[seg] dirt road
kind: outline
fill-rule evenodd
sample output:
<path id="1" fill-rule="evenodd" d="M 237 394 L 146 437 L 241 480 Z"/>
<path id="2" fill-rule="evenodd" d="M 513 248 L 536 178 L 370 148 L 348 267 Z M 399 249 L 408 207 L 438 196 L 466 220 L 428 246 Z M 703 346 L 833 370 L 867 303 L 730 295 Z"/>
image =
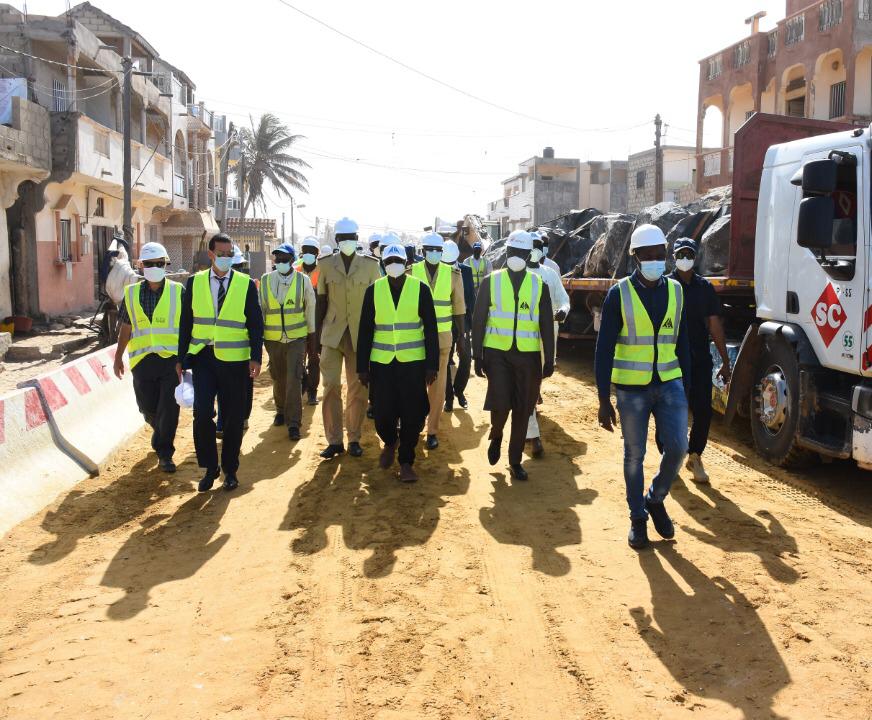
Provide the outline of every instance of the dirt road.
<path id="1" fill-rule="evenodd" d="M 596 401 L 587 349 L 545 384 L 542 421 L 546 458 L 527 462 L 531 481 L 513 484 L 504 466 L 488 466 L 482 380 L 472 380 L 472 411 L 445 415 L 441 448 L 419 461 L 420 483 L 403 487 L 377 466 L 377 441 L 368 423 L 364 458 L 320 463 L 316 453 L 323 443 L 319 407 L 310 429 L 295 447 L 271 424 L 272 412 L 266 380 L 259 381 L 237 492 L 198 495 L 188 417 L 180 430 L 177 476 L 158 475 L 144 432 L 99 478 L 83 483 L 42 514 L 16 527 L 0 544 L 0 718 L 98 718 L 516 719 L 528 718 L 872 718 L 872 477 L 843 464 L 821 466 L 801 475 L 772 470 L 755 459 L 745 437 L 716 428 L 707 458 L 713 486 L 693 486 L 683 473 L 668 504 L 678 527 L 677 540 L 637 554 L 626 546 L 627 516 L 621 471 L 621 440 L 596 428 Z"/>

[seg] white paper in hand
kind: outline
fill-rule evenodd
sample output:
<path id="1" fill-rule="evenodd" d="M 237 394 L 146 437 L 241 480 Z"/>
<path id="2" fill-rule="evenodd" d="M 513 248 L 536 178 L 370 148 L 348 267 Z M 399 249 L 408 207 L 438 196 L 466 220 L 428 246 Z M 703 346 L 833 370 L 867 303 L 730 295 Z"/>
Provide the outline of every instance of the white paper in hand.
<path id="1" fill-rule="evenodd" d="M 192 376 L 191 370 L 189 370 L 183 373 L 182 382 L 176 388 L 174 393 L 177 404 L 182 408 L 191 409 L 194 404 L 194 390 Z"/>

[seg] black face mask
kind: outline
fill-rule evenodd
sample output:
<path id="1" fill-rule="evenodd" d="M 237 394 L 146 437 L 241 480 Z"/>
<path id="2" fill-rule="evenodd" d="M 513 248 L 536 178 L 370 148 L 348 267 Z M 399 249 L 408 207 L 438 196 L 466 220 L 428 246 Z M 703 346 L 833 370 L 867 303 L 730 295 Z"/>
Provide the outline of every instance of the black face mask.
<path id="1" fill-rule="evenodd" d="M 482 253 L 481 248 L 477 248 L 473 250 L 473 254 L 476 259 L 479 259 Z"/>

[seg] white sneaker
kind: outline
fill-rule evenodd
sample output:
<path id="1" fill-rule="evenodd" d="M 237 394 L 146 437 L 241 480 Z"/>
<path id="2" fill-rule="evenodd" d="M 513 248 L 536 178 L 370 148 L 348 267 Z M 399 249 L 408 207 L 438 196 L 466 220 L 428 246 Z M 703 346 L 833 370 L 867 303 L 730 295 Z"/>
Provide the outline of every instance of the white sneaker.
<path id="1" fill-rule="evenodd" d="M 699 454 L 693 453 L 689 455 L 685 466 L 687 470 L 692 471 L 692 478 L 695 483 L 702 484 L 708 484 L 710 479 L 703 465 Z"/>

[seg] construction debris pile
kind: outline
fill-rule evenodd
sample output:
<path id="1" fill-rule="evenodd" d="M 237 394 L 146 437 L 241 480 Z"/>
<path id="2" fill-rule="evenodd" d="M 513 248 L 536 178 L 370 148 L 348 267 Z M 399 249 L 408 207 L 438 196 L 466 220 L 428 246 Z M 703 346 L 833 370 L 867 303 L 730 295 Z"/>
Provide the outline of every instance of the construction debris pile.
<path id="1" fill-rule="evenodd" d="M 727 186 L 715 189 L 685 207 L 672 202 L 665 202 L 644 209 L 639 214 L 603 213 L 593 208 L 569 213 L 545 224 L 549 229 L 549 256 L 558 263 L 564 276 L 595 278 L 618 278 L 626 276 L 632 269 L 628 252 L 630 236 L 637 226 L 649 223 L 659 226 L 667 236 L 671 267 L 671 247 L 675 240 L 686 236 L 696 240 L 700 246 L 697 269 L 701 274 L 710 276 L 722 274 L 726 269 L 729 257 L 731 188 Z M 502 267 L 505 261 L 505 239 L 491 244 L 486 253 L 496 267 Z"/>

